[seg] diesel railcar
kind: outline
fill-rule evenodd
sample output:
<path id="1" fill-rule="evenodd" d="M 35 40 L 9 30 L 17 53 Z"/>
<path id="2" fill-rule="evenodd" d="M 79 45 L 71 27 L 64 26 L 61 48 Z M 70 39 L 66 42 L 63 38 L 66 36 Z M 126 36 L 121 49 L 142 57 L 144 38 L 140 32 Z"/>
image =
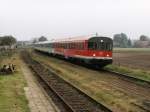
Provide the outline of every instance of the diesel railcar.
<path id="1" fill-rule="evenodd" d="M 112 63 L 112 56 L 113 42 L 111 38 L 99 36 L 81 36 L 83 37 L 78 37 L 63 39 L 49 41 L 41 42 L 34 44 L 34 49 L 38 50 L 39 51 L 48 53 L 55 56 L 59 56 L 58 55 L 69 60 L 73 60 L 73 59 L 77 61 L 81 61 L 87 64 L 90 64 L 95 65 L 101 67 L 103 67 L 107 65 Z"/>

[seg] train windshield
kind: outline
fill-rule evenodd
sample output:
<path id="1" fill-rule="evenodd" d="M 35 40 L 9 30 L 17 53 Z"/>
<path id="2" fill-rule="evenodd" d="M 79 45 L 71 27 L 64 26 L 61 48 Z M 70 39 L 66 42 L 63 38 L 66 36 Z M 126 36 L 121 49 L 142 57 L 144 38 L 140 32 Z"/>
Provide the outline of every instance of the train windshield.
<path id="1" fill-rule="evenodd" d="M 102 50 L 111 51 L 113 47 L 113 44 L 112 39 L 111 39 L 107 37 L 95 37 L 91 38 L 88 42 L 88 48 L 92 50 Z"/>

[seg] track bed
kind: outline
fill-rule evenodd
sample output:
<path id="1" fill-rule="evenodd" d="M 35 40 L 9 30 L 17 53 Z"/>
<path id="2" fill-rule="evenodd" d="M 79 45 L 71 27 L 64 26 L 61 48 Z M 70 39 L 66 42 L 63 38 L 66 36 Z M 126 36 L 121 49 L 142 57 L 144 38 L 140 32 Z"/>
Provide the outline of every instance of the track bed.
<path id="1" fill-rule="evenodd" d="M 137 80 L 132 79 L 119 75 L 112 73 L 90 69 L 80 66 L 55 58 L 45 55 L 33 53 L 33 58 L 37 60 L 41 63 L 48 67 L 53 69 L 56 73 L 59 73 L 59 75 L 67 80 L 77 86 L 91 96 L 99 101 L 104 101 L 103 103 L 107 105 L 113 109 L 113 111 L 118 112 L 138 111 L 142 112 L 149 111 L 149 106 L 147 106 L 147 104 L 149 105 L 150 97 L 149 93 L 150 91 L 149 84 L 144 85 L 146 84 L 141 85 Z"/>
<path id="2" fill-rule="evenodd" d="M 54 73 L 44 67 L 43 65 L 36 61 L 32 59 L 28 53 L 23 53 L 23 58 L 29 65 L 38 76 L 39 77 L 39 81 L 43 81 L 41 82 L 46 86 L 48 86 L 44 88 L 48 89 L 48 88 L 56 95 L 52 95 L 54 96 L 60 99 L 58 100 L 61 101 L 63 104 L 65 109 L 60 108 L 62 109 L 59 110 L 63 110 L 69 112 L 111 112 L 111 110 L 110 110 L 103 105 L 97 102 L 87 95 L 69 83 L 64 80 Z"/>

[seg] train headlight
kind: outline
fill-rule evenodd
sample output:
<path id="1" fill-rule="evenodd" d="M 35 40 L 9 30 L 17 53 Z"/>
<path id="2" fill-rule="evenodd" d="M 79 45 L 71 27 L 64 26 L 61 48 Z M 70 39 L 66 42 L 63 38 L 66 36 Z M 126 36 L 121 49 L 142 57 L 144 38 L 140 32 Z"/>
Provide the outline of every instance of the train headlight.
<path id="1" fill-rule="evenodd" d="M 109 54 L 107 54 L 107 57 L 109 57 Z"/>
<path id="2" fill-rule="evenodd" d="M 93 56 L 95 57 L 96 55 L 94 52 Z"/>

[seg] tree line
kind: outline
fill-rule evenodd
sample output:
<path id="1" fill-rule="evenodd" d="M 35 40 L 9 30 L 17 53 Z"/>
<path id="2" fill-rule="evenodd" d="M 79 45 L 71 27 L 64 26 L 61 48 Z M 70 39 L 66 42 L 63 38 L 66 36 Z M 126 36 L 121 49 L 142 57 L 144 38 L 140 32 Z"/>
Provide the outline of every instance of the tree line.
<path id="1" fill-rule="evenodd" d="M 12 45 L 16 44 L 17 41 L 16 38 L 10 35 L 6 36 L 1 36 L 0 39 L 0 46 L 7 46 L 11 47 Z"/>
<path id="2" fill-rule="evenodd" d="M 44 36 L 42 36 L 38 38 L 34 38 L 32 42 L 33 43 L 41 42 L 49 40 Z"/>
<path id="3" fill-rule="evenodd" d="M 147 42 L 150 41 L 150 38 L 149 37 L 145 35 L 141 35 L 139 38 L 139 40 L 134 41 L 129 38 L 125 33 L 120 33 L 122 34 L 115 34 L 113 37 L 113 43 L 114 47 L 125 48 L 137 47 L 136 44 L 137 42 L 141 42 L 140 44 L 145 44 L 143 42 Z"/>

